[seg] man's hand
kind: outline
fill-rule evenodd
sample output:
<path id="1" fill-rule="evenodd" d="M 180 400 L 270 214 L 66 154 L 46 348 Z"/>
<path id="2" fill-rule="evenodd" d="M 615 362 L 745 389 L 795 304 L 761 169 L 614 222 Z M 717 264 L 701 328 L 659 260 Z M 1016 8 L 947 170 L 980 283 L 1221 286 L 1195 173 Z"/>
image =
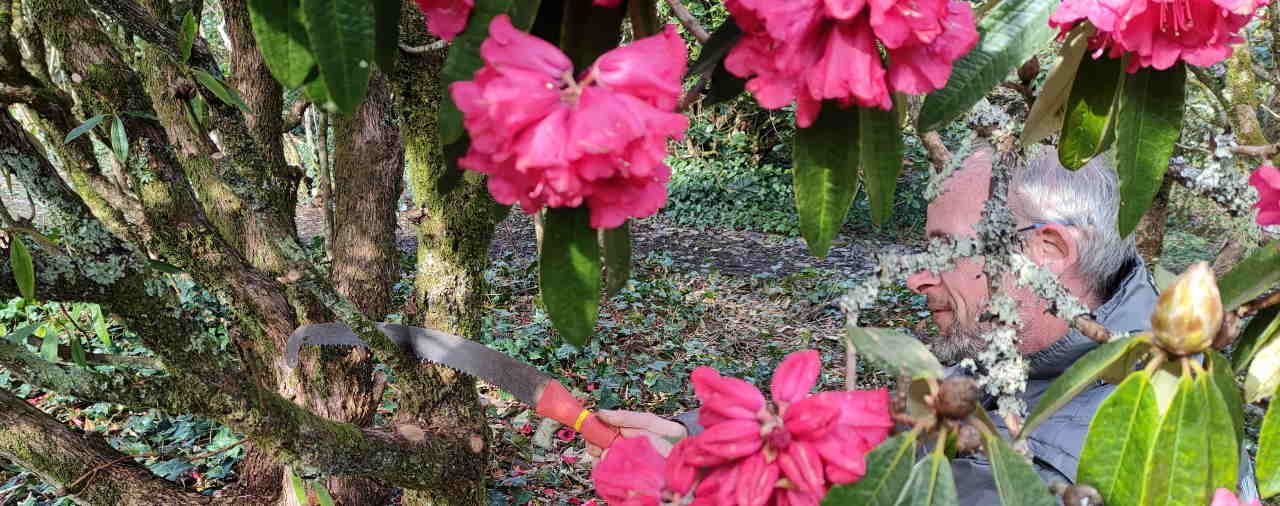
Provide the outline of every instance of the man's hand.
<path id="1" fill-rule="evenodd" d="M 665 457 L 670 451 L 674 444 L 688 435 L 684 426 L 680 423 L 665 419 L 651 413 L 614 410 L 597 411 L 597 416 L 600 421 L 620 429 L 622 437 L 627 438 L 641 436 L 647 437 L 658 452 Z M 595 459 L 601 458 L 604 452 L 600 447 L 587 443 L 588 454 Z"/>

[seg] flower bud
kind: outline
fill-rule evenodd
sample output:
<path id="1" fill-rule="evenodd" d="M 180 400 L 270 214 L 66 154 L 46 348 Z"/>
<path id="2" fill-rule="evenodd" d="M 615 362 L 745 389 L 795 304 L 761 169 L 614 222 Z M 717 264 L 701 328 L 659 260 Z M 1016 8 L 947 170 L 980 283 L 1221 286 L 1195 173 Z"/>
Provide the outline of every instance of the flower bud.
<path id="1" fill-rule="evenodd" d="M 1069 506 L 1104 506 L 1104 502 L 1098 491 L 1093 487 L 1081 484 L 1076 484 L 1068 487 L 1063 494 L 1063 504 Z"/>
<path id="2" fill-rule="evenodd" d="M 968 417 L 973 411 L 979 396 L 979 390 L 975 381 L 965 376 L 954 376 L 946 379 L 942 382 L 936 401 L 935 407 L 942 416 L 953 419 L 963 419 Z"/>
<path id="3" fill-rule="evenodd" d="M 1192 266 L 1160 295 L 1151 319 L 1156 344 L 1166 351 L 1181 356 L 1198 353 L 1210 346 L 1221 325 L 1224 313 L 1218 287 L 1209 265 L 1202 261 Z"/>

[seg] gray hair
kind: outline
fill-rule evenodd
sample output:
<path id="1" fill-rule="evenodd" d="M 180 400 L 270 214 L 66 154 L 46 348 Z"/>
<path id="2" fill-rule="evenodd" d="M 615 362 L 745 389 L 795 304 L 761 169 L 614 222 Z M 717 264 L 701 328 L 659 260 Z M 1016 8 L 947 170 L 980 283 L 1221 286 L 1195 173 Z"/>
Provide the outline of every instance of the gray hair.
<path id="1" fill-rule="evenodd" d="M 1039 151 L 1019 170 L 1014 171 L 1009 190 L 1009 204 L 1015 216 L 1030 223 L 1057 223 L 1069 225 L 1078 232 L 1076 237 L 1079 250 L 1078 268 L 1091 294 L 1103 301 L 1109 297 L 1108 289 L 1115 285 L 1122 269 L 1138 255 L 1133 237 L 1121 238 L 1117 228 L 1117 217 L 1120 200 L 1117 175 L 1108 152 L 1098 156 L 1074 172 L 1059 164 L 1057 150 L 1050 146 L 1041 146 Z"/>

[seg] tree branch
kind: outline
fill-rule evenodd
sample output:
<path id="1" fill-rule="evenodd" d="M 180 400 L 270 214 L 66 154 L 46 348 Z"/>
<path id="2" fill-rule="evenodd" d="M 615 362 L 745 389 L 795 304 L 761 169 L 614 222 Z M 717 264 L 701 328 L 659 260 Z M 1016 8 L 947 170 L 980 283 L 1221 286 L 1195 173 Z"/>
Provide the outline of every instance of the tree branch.
<path id="1" fill-rule="evenodd" d="M 1183 160 L 1176 158 L 1171 160 L 1167 172 L 1174 180 L 1185 187 L 1196 191 L 1209 198 L 1222 207 L 1227 214 L 1234 217 L 1247 216 L 1253 212 L 1253 199 L 1250 195 L 1250 187 L 1245 179 L 1235 174 L 1227 173 L 1219 173 L 1211 175 L 1212 182 L 1201 182 L 1200 177 L 1205 169 L 1191 166 Z"/>
<path id="2" fill-rule="evenodd" d="M 163 48 L 173 61 L 177 61 L 182 57 L 179 53 L 178 34 L 175 30 L 156 19 L 139 2 L 132 0 L 85 0 L 95 9 L 117 22 L 127 27 L 129 31 L 151 44 Z M 217 63 L 208 47 L 201 38 L 197 37 L 192 45 L 190 64 L 211 71 L 218 70 Z"/>
<path id="3" fill-rule="evenodd" d="M 706 30 L 683 4 L 678 0 L 667 0 L 668 4 L 682 25 L 701 43 L 705 43 L 710 37 L 709 33 Z"/>
<path id="4" fill-rule="evenodd" d="M 1280 152 L 1280 143 L 1264 145 L 1238 145 L 1231 148 L 1231 152 L 1238 154 L 1261 158 L 1268 158 Z"/>
<path id="5" fill-rule="evenodd" d="M 1196 78 L 1199 84 L 1214 97 L 1216 102 L 1214 108 L 1218 115 L 1218 120 L 1221 126 L 1230 126 L 1228 119 L 1231 108 L 1230 101 L 1227 100 L 1221 89 L 1217 88 L 1212 84 L 1216 81 L 1212 78 L 1203 67 L 1192 65 L 1187 65 L 1187 67 Z"/>

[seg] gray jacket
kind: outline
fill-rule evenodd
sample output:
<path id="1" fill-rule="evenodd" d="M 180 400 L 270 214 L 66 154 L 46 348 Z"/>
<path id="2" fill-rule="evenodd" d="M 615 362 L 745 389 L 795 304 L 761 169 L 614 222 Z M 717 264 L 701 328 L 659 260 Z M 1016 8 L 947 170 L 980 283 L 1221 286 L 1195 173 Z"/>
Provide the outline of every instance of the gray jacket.
<path id="1" fill-rule="evenodd" d="M 1028 443 L 1033 455 L 1033 463 L 1046 484 L 1058 481 L 1073 483 L 1076 476 L 1080 453 L 1093 415 L 1103 401 L 1116 387 L 1100 382 L 1076 396 L 1028 436 Z M 1150 329 L 1150 316 L 1157 298 L 1157 291 L 1153 280 L 1140 259 L 1127 266 L 1128 270 L 1109 299 L 1096 310 L 1094 315 L 1099 322 L 1113 332 L 1138 332 Z M 1021 395 L 1027 406 L 1034 406 L 1052 382 L 1077 360 L 1097 346 L 1093 341 L 1072 329 L 1068 334 L 1048 347 L 1028 357 L 1029 373 L 1026 391 Z M 970 506 L 999 505 L 1000 500 L 986 455 L 976 454 L 952 459 L 952 467 L 961 505 Z M 1258 497 L 1251 464 L 1246 452 L 1241 448 L 1241 458 L 1239 490 L 1242 501 L 1250 501 Z M 695 410 L 676 417 L 693 435 L 701 431 Z M 987 396 L 982 399 L 983 408 L 994 412 L 995 398 Z M 999 428 L 1007 433 L 1007 429 L 998 417 L 993 417 Z"/>

